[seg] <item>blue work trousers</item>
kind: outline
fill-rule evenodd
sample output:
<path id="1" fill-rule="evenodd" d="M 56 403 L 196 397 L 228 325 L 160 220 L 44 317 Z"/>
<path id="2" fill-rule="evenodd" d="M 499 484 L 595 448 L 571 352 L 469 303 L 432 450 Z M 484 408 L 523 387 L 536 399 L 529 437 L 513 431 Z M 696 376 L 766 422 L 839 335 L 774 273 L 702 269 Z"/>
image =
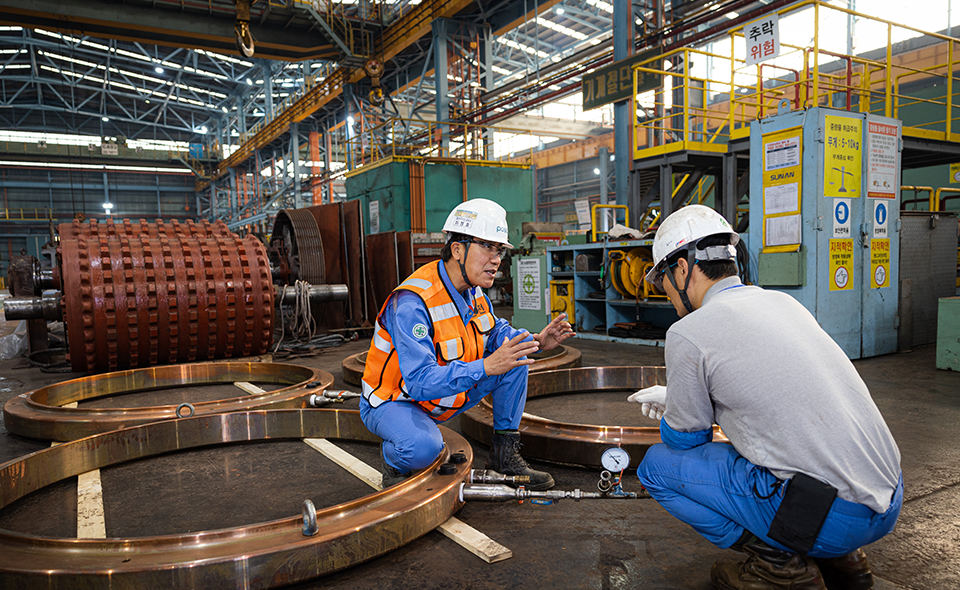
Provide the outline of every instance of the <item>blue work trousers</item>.
<path id="1" fill-rule="evenodd" d="M 436 421 L 418 404 L 407 401 L 393 401 L 383 403 L 375 409 L 363 398 L 360 403 L 361 419 L 370 431 L 383 439 L 382 453 L 386 463 L 403 473 L 424 468 L 438 456 L 443 447 L 443 440 Z M 466 404 L 457 411 L 455 416 L 473 407 L 487 395 L 491 395 L 494 415 L 494 428 L 498 430 L 516 430 L 519 426 L 527 395 L 528 366 L 520 366 L 501 375 L 484 378 L 469 390 Z"/>
<path id="2" fill-rule="evenodd" d="M 647 452 L 637 471 L 641 482 L 655 500 L 671 514 L 691 526 L 708 540 L 721 548 L 729 548 L 748 530 L 770 546 L 783 550 L 792 551 L 769 538 L 767 534 L 789 482 L 776 488 L 777 478 L 765 468 L 753 464 L 744 458 L 730 444 L 708 443 L 686 450 L 674 450 L 663 444 L 654 445 Z M 888 510 L 882 515 L 863 505 L 836 498 L 813 548 L 807 554 L 813 557 L 833 557 L 845 555 L 884 536 L 894 528 L 902 506 L 903 486 L 902 475 Z"/>

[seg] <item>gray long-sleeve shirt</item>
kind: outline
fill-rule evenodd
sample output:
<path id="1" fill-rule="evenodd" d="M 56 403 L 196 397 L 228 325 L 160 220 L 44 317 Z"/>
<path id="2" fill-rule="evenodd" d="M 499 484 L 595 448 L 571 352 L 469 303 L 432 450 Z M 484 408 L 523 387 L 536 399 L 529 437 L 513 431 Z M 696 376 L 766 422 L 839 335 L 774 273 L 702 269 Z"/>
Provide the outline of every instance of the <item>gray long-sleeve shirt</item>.
<path id="1" fill-rule="evenodd" d="M 666 336 L 667 402 L 664 418 L 671 429 L 692 434 L 718 424 L 739 453 L 754 464 L 766 467 L 780 479 L 788 479 L 799 471 L 836 487 L 840 498 L 865 505 L 882 514 L 888 507 L 901 472 L 899 450 L 869 391 L 849 359 L 803 306 L 787 294 L 741 285 L 739 277 L 729 277 L 716 283 L 705 296 L 701 307 L 672 325 Z"/>

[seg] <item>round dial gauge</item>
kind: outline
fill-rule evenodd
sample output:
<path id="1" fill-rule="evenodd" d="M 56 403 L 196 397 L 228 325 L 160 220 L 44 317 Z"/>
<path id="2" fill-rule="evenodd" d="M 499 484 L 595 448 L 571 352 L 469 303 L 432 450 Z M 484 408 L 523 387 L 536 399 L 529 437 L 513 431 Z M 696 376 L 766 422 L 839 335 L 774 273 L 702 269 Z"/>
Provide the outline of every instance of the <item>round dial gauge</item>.
<path id="1" fill-rule="evenodd" d="M 618 473 L 626 469 L 630 463 L 630 457 L 625 449 L 618 447 L 611 447 L 604 451 L 601 458 L 602 466 L 607 470 L 613 472 Z"/>

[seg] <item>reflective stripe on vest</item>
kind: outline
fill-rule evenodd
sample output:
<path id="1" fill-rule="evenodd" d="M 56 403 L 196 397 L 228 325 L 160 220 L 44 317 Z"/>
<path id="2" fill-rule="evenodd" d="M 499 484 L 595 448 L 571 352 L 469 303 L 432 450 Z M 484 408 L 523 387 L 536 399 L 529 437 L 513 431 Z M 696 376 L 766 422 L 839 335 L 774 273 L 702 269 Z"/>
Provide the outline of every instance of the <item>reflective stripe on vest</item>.
<path id="1" fill-rule="evenodd" d="M 432 323 L 433 341 L 438 363 L 442 366 L 456 360 L 471 362 L 482 358 L 488 339 L 487 333 L 495 327 L 495 319 L 487 306 L 481 289 L 475 288 L 470 290 L 476 315 L 465 325 L 450 294 L 447 290 L 439 273 L 440 260 L 419 268 L 393 291 L 410 291 L 421 297 L 427 307 Z M 380 319 L 390 298 L 380 311 L 375 332 L 368 353 L 362 382 L 363 396 L 373 408 L 387 401 L 414 401 L 420 405 L 438 422 L 445 421 L 454 415 L 467 401 L 467 391 L 439 399 L 427 401 L 415 401 L 409 395 L 399 367 L 399 361 L 390 336 L 380 323 Z"/>

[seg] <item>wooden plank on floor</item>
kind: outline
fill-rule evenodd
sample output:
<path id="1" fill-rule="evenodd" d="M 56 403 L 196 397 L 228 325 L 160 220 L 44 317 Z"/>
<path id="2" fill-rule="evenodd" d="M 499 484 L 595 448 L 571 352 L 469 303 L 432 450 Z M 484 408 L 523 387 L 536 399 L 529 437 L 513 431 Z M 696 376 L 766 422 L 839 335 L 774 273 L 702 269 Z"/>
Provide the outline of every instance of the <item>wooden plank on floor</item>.
<path id="1" fill-rule="evenodd" d="M 512 550 L 498 543 L 455 517 L 452 517 L 436 528 L 443 534 L 472 553 L 489 563 L 505 560 L 512 557 Z M 378 471 L 325 439 L 304 439 L 304 442 L 330 459 L 378 491 L 381 489 L 382 474 Z"/>
<path id="2" fill-rule="evenodd" d="M 77 539 L 102 539 L 106 537 L 100 469 L 96 469 L 78 476 Z"/>
<path id="3" fill-rule="evenodd" d="M 106 538 L 102 489 L 100 474 L 100 469 L 78 475 L 77 532 L 77 538 L 98 539 Z M 62 407 L 74 409 L 78 407 L 78 402 L 71 402 Z M 50 446 L 55 446 L 61 443 L 53 442 Z"/>
<path id="4" fill-rule="evenodd" d="M 379 470 L 373 468 L 332 443 L 326 439 L 318 438 L 302 439 L 307 444 L 327 457 L 337 464 L 378 491 L 382 489 L 382 475 Z"/>
<path id="5" fill-rule="evenodd" d="M 265 393 L 267 391 L 251 383 L 247 382 L 235 382 L 234 385 L 242 390 L 247 393 L 253 395 L 259 395 Z"/>

